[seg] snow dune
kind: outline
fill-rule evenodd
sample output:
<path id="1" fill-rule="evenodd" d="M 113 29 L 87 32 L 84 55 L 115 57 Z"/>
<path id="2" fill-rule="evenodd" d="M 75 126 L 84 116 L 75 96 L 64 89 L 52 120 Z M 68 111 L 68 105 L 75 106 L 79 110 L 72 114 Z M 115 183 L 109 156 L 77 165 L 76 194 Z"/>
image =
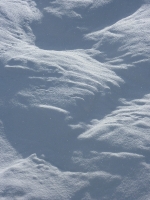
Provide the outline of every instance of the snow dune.
<path id="1" fill-rule="evenodd" d="M 7 0 L 7 4 L 2 0 L 0 6 L 0 89 L 0 199 L 54 199 L 90 200 L 109 199 L 128 200 L 132 199 L 145 200 L 150 198 L 149 186 L 150 170 L 150 89 L 150 70 L 149 66 L 150 44 L 149 30 L 150 24 L 150 1 L 134 0 L 130 1 L 124 0 L 89 0 L 81 1 L 69 0 L 63 1 L 53 0 Z"/>

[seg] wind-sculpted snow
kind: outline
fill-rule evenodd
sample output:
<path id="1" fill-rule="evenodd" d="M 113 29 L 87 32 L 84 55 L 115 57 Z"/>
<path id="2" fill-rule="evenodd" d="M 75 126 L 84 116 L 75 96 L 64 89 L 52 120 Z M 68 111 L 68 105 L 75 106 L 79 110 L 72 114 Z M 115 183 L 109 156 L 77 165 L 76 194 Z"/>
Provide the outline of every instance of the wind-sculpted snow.
<path id="1" fill-rule="evenodd" d="M 120 151 L 126 151 L 139 152 L 142 154 L 146 154 L 149 152 L 150 148 L 149 143 L 150 143 L 149 138 L 150 130 L 149 132 L 150 124 L 150 114 L 149 116 L 150 106 L 149 99 L 150 95 L 146 95 L 143 99 L 140 99 L 134 100 L 130 102 L 123 101 L 124 105 L 119 107 L 114 111 L 110 114 L 108 115 L 97 124 L 87 131 L 79 136 L 80 139 L 85 138 L 91 138 L 95 139 L 99 141 L 102 141 L 110 143 L 108 146 L 110 150 L 111 146 L 113 148 Z"/>
<path id="2" fill-rule="evenodd" d="M 97 200 L 101 199 L 124 200 L 137 200 L 149 199 L 150 177 L 150 100 L 150 70 L 149 66 L 150 44 L 149 30 L 150 22 L 150 2 L 142 0 L 95 0 L 76 1 L 72 0 L 53 0 L 9 0 L 0 2 L 0 124 L 0 199 L 6 200 L 11 199 L 48 199 Z"/>
<path id="3" fill-rule="evenodd" d="M 86 0 L 82 1 L 80 0 L 74 1 L 76 0 L 62 1 L 57 0 L 51 1 L 46 1 L 36 0 L 37 6 L 42 12 L 42 17 L 40 23 L 32 23 L 32 30 L 36 37 L 35 44 L 43 49 L 62 50 L 68 49 L 72 50 L 73 49 L 91 49 L 93 42 L 89 40 L 86 40 L 84 36 L 90 32 L 101 29 L 105 28 L 107 26 L 111 25 L 121 19 L 131 14 L 139 8 L 142 2 L 141 0 L 124 1 L 116 0 Z M 40 31 L 44 29 L 46 31 Z"/>
<path id="4" fill-rule="evenodd" d="M 106 60 L 110 59 L 111 63 L 113 59 L 117 57 L 121 61 L 127 64 L 129 63 L 132 64 L 138 64 L 142 62 L 147 62 L 149 59 L 149 46 L 150 38 L 148 34 L 149 30 L 150 20 L 149 22 L 150 12 L 149 14 L 150 5 L 148 4 L 144 4 L 143 6 L 134 13 L 128 17 L 118 21 L 118 22 L 101 30 L 86 35 L 86 39 L 91 39 L 95 41 L 97 41 L 93 48 L 100 49 L 106 56 Z"/>

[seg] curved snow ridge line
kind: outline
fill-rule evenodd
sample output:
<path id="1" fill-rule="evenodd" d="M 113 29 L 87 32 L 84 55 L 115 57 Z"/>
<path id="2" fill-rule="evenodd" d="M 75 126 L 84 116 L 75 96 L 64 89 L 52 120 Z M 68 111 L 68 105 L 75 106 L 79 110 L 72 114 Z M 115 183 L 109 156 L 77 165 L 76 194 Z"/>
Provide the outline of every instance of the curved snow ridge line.
<path id="1" fill-rule="evenodd" d="M 134 62 L 138 61 L 139 62 L 143 61 L 143 59 L 148 59 L 149 61 L 149 47 L 150 39 L 147 35 L 149 30 L 148 29 L 150 24 L 149 20 L 150 14 L 150 6 L 149 2 L 145 2 L 136 12 L 129 16 L 120 20 L 114 24 L 105 28 L 104 29 L 89 33 L 85 35 L 86 40 L 91 40 L 96 42 L 94 46 L 95 50 L 99 50 L 107 55 L 107 62 L 109 58 L 111 61 L 113 57 L 122 58 L 124 62 L 128 62 L 129 61 L 134 64 Z"/>
<path id="2" fill-rule="evenodd" d="M 15 65 L 9 66 L 11 65 L 5 65 L 4 67 L 8 69 L 18 69 L 23 70 L 34 71 L 28 67 L 23 66 L 19 65 Z"/>
<path id="3" fill-rule="evenodd" d="M 39 104 L 40 105 L 36 105 L 36 107 L 43 108 L 43 109 L 47 109 L 55 111 L 66 114 L 69 114 L 69 112 L 61 108 L 49 105 Z"/>
<path id="4" fill-rule="evenodd" d="M 38 55 L 35 54 L 35 52 L 35 48 L 32 50 L 34 54 L 30 55 L 29 53 L 26 57 L 22 51 L 23 55 L 20 55 L 14 58 L 9 59 L 6 63 L 15 64 L 15 67 L 13 64 L 13 69 L 18 66 L 18 64 L 24 67 L 27 67 L 34 72 L 36 73 L 34 74 L 40 73 L 43 78 L 43 74 L 47 74 L 46 78 L 51 78 L 51 76 L 56 77 L 56 78 L 61 77 L 61 78 L 57 80 L 59 82 L 63 80 L 64 82 L 73 81 L 78 82 L 82 82 L 82 84 L 85 84 L 98 89 L 109 88 L 110 84 L 119 87 L 121 83 L 124 83 L 123 79 L 118 76 L 117 75 L 114 71 L 110 70 L 107 66 L 97 61 L 89 56 L 85 53 L 78 51 L 80 52 L 57 52 L 49 51 L 45 58 L 43 55 L 43 50 L 38 50 Z M 40 59 L 38 58 L 42 56 L 43 57 L 39 60 Z M 18 50 L 17 49 L 17 54 L 19 54 Z M 8 69 L 8 65 L 4 65 L 7 66 Z M 16 54 L 16 52 L 13 53 Z M 10 65 L 9 68 L 10 70 Z M 19 68 L 22 69 L 24 68 Z"/>
<path id="5" fill-rule="evenodd" d="M 57 167 L 53 165 L 38 157 L 37 157 L 36 153 L 35 153 L 31 155 L 25 159 L 24 158 L 24 162 L 32 162 L 36 165 L 40 166 L 41 168 L 48 167 L 46 168 L 52 171 L 56 174 L 58 175 L 61 174 L 67 175 L 72 177 L 73 176 L 78 176 L 82 178 L 85 178 L 90 181 L 92 179 L 97 178 L 105 180 L 108 179 L 116 180 L 120 180 L 122 178 L 118 175 L 113 175 L 113 174 L 100 170 L 102 171 L 97 170 L 92 172 L 88 172 L 76 171 L 78 172 L 70 171 L 63 171 L 61 170 Z"/>
<path id="6" fill-rule="evenodd" d="M 29 156 L 30 157 L 24 158 L 18 158 L 18 160 L 17 160 L 12 163 L 7 167 L 6 167 L 1 170 L 0 171 L 0 175 L 8 171 L 8 170 L 12 170 L 11 169 L 19 167 L 21 164 L 28 163 L 31 161 L 38 165 L 42 164 L 46 166 L 46 165 L 50 167 L 51 169 L 51 170 L 55 171 L 59 171 L 59 169 L 57 167 L 53 166 L 45 161 L 44 159 L 40 158 L 37 157 L 36 153 L 34 153 Z"/>
<path id="7" fill-rule="evenodd" d="M 121 177 L 118 175 L 113 175 L 113 174 L 100 170 L 102 171 L 97 170 L 92 172 L 88 172 L 76 171 L 78 172 L 70 171 L 63 171 L 61 170 L 57 167 L 48 162 L 41 158 L 40 158 L 35 154 L 37 153 L 34 153 L 32 154 L 26 158 L 21 158 L 12 163 L 11 165 L 5 168 L 0 171 L 0 175 L 1 175 L 10 170 L 15 169 L 19 169 L 20 167 L 20 171 L 22 168 L 19 166 L 26 164 L 31 166 L 34 167 L 32 163 L 32 165 L 30 165 L 32 161 L 36 166 L 40 166 L 41 168 L 48 167 L 46 168 L 56 173 L 57 174 L 63 174 L 61 173 L 68 175 L 75 175 L 89 179 L 89 180 L 98 177 L 96 178 L 101 178 L 105 179 L 109 178 L 118 179 L 120 180 Z"/>
<path id="8" fill-rule="evenodd" d="M 102 155 L 110 156 L 119 157 L 123 157 L 121 158 L 125 157 L 123 158 L 128 157 L 142 158 L 146 157 L 144 156 L 136 153 L 122 152 L 115 153 L 111 152 L 103 152 L 99 154 Z"/>
<path id="9" fill-rule="evenodd" d="M 87 0 L 81 1 L 83 0 L 73 1 L 75 0 L 69 1 L 59 1 L 55 0 L 45 7 L 44 9 L 47 13 L 51 13 L 51 14 L 61 18 L 62 16 L 66 16 L 74 18 L 82 19 L 82 15 L 78 12 L 74 10 L 77 9 L 86 8 L 90 7 L 92 9 L 99 7 L 101 7 L 105 5 L 105 4 L 109 4 L 112 0 L 99 1 Z"/>
<path id="10" fill-rule="evenodd" d="M 99 142 L 100 143 L 106 143 L 105 148 L 112 148 L 112 152 L 115 147 L 119 148 L 122 151 L 126 150 L 128 151 L 141 152 L 146 158 L 147 156 L 147 152 L 149 152 L 150 150 L 150 145 L 149 147 L 150 139 L 149 135 L 150 131 L 149 132 L 150 124 L 150 117 L 149 113 L 150 107 L 149 102 L 150 98 L 150 94 L 147 94 L 149 95 L 145 95 L 142 99 L 137 99 L 130 101 L 125 101 L 124 99 L 123 105 L 116 108 L 112 113 L 108 115 L 104 118 L 97 124 L 92 127 L 88 130 L 84 132 L 80 135 L 78 137 L 79 140 L 91 140 L 91 139 Z"/>

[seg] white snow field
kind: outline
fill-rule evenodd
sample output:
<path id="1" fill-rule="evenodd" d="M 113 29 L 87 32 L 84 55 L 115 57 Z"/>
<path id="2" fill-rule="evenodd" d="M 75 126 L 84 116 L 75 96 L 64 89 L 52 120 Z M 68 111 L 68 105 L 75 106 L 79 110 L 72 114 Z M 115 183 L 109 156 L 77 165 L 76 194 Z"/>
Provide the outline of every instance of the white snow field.
<path id="1" fill-rule="evenodd" d="M 150 200 L 150 195 L 150 0 L 142 0 L 0 0 L 0 200 Z"/>

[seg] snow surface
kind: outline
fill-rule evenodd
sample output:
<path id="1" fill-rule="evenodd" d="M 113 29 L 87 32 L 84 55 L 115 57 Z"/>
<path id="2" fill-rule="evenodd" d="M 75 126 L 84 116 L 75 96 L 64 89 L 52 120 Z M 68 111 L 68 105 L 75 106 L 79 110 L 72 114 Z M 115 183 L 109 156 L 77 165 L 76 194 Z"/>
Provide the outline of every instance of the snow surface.
<path id="1" fill-rule="evenodd" d="M 0 199 L 5 200 L 68 200 L 150 200 L 150 195 L 150 76 L 150 0 L 144 0 L 36 0 L 0 0 L 0 7 L 0 142 Z"/>

